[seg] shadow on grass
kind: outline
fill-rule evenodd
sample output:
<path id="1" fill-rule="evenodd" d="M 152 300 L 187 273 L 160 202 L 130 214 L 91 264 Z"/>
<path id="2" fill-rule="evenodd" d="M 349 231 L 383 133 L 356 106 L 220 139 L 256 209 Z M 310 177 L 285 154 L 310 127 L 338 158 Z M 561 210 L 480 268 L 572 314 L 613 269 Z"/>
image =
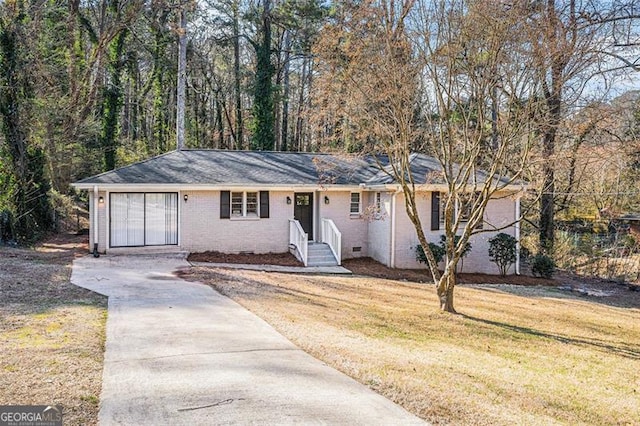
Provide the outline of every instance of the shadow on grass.
<path id="1" fill-rule="evenodd" d="M 319 299 L 338 303 L 344 306 L 356 307 L 362 305 L 343 298 L 276 285 L 266 280 L 257 280 L 246 277 L 238 278 L 233 275 L 233 270 L 220 270 L 218 271 L 203 271 L 202 273 L 190 274 L 181 274 L 180 277 L 189 280 L 193 280 L 200 281 L 210 286 L 220 293 L 228 297 L 233 298 L 237 295 L 250 300 L 263 300 L 271 297 L 276 298 L 282 296 L 287 296 L 300 303 L 328 309 L 329 305 L 318 300 Z M 219 284 L 218 280 L 225 282 L 235 282 L 242 283 L 241 286 L 231 289 L 227 288 L 225 284 Z"/>
<path id="2" fill-rule="evenodd" d="M 621 342 L 614 343 L 596 339 L 588 339 L 584 338 L 567 336 L 543 331 L 528 327 L 524 327 L 506 323 L 479 318 L 464 314 L 460 314 L 463 318 L 491 326 L 514 332 L 557 341 L 566 344 L 591 347 L 627 358 L 636 360 L 640 359 L 640 347 Z"/>
<path id="3" fill-rule="evenodd" d="M 580 292 L 567 289 L 561 289 L 557 286 L 553 287 L 528 287 L 513 285 L 504 285 L 498 284 L 494 285 L 480 284 L 472 286 L 481 291 L 506 293 L 527 298 L 544 299 L 553 298 L 573 300 L 589 303 L 599 304 L 610 307 L 629 309 L 640 309 L 640 292 L 630 290 L 625 286 L 620 285 L 613 283 L 609 283 L 607 287 L 589 286 L 581 286 L 583 288 L 595 291 L 610 291 L 611 294 L 598 296 L 590 295 Z"/>

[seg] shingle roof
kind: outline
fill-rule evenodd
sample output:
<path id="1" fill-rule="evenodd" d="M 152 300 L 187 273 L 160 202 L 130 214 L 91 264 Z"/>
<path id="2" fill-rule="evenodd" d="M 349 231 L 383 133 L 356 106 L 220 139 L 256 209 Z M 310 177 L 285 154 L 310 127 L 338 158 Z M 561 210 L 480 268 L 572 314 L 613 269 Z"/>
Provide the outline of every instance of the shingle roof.
<path id="1" fill-rule="evenodd" d="M 388 167 L 388 160 L 383 157 L 350 157 L 343 155 L 316 153 L 248 151 L 198 150 L 182 150 L 167 153 L 124 167 L 80 180 L 75 184 L 80 186 L 109 184 L 118 185 L 125 184 L 245 185 L 250 186 L 275 185 L 326 185 L 330 184 L 357 185 L 363 183 L 370 185 L 394 183 L 393 179 L 380 168 L 379 164 Z M 440 166 L 436 159 L 420 154 L 412 154 L 411 165 L 413 177 L 416 183 L 439 183 L 437 177 Z"/>

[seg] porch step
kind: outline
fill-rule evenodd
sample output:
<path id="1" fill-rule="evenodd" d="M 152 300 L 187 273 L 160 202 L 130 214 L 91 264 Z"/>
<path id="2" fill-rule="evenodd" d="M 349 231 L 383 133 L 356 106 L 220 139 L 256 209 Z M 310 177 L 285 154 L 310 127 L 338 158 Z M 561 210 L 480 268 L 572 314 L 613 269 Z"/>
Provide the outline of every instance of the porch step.
<path id="1" fill-rule="evenodd" d="M 328 244 L 320 243 L 309 243 L 308 248 L 308 257 L 307 266 L 311 267 L 314 266 L 338 266 L 338 263 L 333 254 Z"/>

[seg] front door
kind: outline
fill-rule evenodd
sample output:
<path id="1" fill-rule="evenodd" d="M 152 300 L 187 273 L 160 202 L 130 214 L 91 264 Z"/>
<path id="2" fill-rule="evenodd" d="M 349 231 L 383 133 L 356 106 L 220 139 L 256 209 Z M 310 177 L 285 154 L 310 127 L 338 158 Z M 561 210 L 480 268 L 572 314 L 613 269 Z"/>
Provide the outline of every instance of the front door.
<path id="1" fill-rule="evenodd" d="M 303 229 L 308 235 L 308 240 L 313 240 L 313 193 L 295 193 L 294 219 L 299 221 Z"/>

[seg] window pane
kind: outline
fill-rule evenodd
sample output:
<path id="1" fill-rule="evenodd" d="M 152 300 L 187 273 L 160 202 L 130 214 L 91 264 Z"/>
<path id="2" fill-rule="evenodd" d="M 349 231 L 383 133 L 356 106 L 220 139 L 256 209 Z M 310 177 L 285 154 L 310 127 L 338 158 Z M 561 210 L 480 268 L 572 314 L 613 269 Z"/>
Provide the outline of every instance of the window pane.
<path id="1" fill-rule="evenodd" d="M 110 207 L 111 219 L 110 245 L 113 247 L 124 246 L 144 246 L 144 224 L 145 220 L 144 213 L 145 209 L 144 194 L 140 193 L 115 193 L 110 196 L 111 203 Z"/>
<path id="2" fill-rule="evenodd" d="M 158 245 L 177 244 L 177 193 L 147 193 L 145 199 L 145 210 L 146 214 L 145 223 L 145 245 Z"/>
<path id="3" fill-rule="evenodd" d="M 350 213 L 355 214 L 359 213 L 360 211 L 360 194 L 358 193 L 351 193 L 350 212 Z"/>
<path id="4" fill-rule="evenodd" d="M 241 192 L 233 192 L 231 198 L 231 214 L 235 216 L 242 216 L 243 193 Z"/>
<path id="5" fill-rule="evenodd" d="M 258 197 L 258 193 L 256 192 L 247 192 L 246 195 L 247 204 L 246 211 L 247 214 L 257 214 Z"/>

